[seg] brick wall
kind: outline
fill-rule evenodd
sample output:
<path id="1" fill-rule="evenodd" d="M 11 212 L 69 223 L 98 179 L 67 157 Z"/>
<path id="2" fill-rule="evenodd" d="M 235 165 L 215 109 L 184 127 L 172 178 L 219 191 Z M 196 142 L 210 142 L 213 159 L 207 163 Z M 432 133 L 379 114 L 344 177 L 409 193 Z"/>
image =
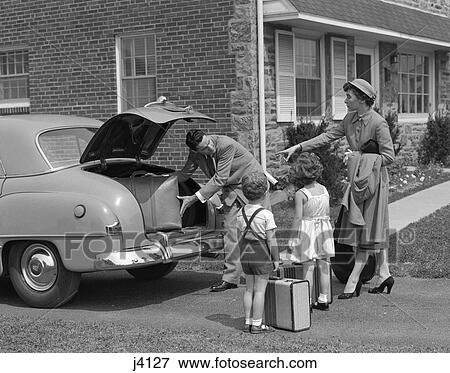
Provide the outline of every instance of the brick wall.
<path id="1" fill-rule="evenodd" d="M 157 93 L 180 105 L 189 105 L 217 119 L 217 124 L 202 123 L 201 127 L 212 133 L 231 134 L 231 115 L 230 92 L 236 88 L 236 65 L 235 52 L 230 49 L 229 23 L 234 18 L 235 5 L 233 0 L 167 0 L 163 2 L 147 0 L 106 0 L 84 1 L 40 0 L 27 1 L 1 0 L 0 5 L 2 20 L 0 27 L 0 48 L 24 46 L 29 50 L 30 96 L 32 113 L 54 113 L 83 115 L 103 120 L 117 113 L 116 71 L 116 36 L 147 32 L 156 34 L 157 72 Z M 171 166 L 178 167 L 183 163 L 187 153 L 184 141 L 186 130 L 194 125 L 176 124 L 163 142 L 155 158 L 168 162 Z"/>

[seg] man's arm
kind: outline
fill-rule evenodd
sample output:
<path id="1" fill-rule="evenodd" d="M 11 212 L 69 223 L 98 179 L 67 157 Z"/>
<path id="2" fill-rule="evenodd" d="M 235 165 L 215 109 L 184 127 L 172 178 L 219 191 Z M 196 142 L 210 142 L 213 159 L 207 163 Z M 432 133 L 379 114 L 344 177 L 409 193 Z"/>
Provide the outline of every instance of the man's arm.
<path id="1" fill-rule="evenodd" d="M 181 170 L 174 173 L 178 178 L 179 183 L 180 182 L 184 182 L 190 178 L 196 170 L 197 170 L 198 166 L 197 162 L 195 161 L 195 157 L 192 151 L 190 149 L 188 157 L 185 164 Z"/>

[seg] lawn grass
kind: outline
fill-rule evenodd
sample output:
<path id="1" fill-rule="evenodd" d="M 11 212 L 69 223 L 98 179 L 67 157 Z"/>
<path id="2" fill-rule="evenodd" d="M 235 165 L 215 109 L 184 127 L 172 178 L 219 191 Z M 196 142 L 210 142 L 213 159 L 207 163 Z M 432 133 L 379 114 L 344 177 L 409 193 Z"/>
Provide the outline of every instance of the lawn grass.
<path id="1" fill-rule="evenodd" d="M 391 236 L 389 256 L 390 267 L 394 275 L 399 276 L 409 276 L 423 278 L 450 278 L 450 234 L 448 230 L 448 226 L 450 221 L 450 204 L 436 211 L 432 214 L 416 222 L 409 225 L 401 231 L 396 236 Z"/>

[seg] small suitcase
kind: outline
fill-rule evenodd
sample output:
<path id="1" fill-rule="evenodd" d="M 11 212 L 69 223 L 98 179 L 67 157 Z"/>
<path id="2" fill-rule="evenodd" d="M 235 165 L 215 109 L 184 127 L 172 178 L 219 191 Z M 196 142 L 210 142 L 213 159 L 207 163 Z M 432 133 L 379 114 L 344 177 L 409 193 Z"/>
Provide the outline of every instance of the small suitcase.
<path id="1" fill-rule="evenodd" d="M 311 321 L 309 301 L 310 298 L 308 281 L 292 279 L 270 279 L 266 289 L 264 311 L 266 324 L 278 328 L 293 331 L 301 331 L 309 329 L 311 325 Z"/>
<path id="2" fill-rule="evenodd" d="M 296 264 L 292 263 L 286 264 L 281 265 L 277 271 L 274 271 L 274 276 L 281 278 L 288 278 L 305 280 L 306 275 L 304 272 L 304 266 L 300 263 Z M 310 290 L 312 295 L 312 299 L 315 304 L 318 300 L 319 294 L 319 274 L 318 269 L 316 264 L 313 278 L 314 280 L 312 284 L 310 284 Z M 332 277 L 331 266 L 328 261 L 328 266 L 330 279 L 329 281 L 330 287 L 328 291 L 329 297 L 328 303 L 331 304 L 333 300 L 332 289 Z"/>

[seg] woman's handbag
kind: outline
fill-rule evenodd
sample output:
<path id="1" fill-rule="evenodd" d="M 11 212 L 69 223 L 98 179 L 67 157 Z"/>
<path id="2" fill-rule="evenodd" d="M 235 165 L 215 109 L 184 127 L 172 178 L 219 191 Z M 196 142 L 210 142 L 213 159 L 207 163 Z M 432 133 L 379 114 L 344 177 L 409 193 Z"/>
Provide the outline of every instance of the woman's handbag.
<path id="1" fill-rule="evenodd" d="M 362 145 L 361 146 L 360 151 L 363 153 L 367 153 L 380 154 L 379 151 L 379 147 L 378 143 L 374 140 L 372 139 L 370 139 Z"/>

